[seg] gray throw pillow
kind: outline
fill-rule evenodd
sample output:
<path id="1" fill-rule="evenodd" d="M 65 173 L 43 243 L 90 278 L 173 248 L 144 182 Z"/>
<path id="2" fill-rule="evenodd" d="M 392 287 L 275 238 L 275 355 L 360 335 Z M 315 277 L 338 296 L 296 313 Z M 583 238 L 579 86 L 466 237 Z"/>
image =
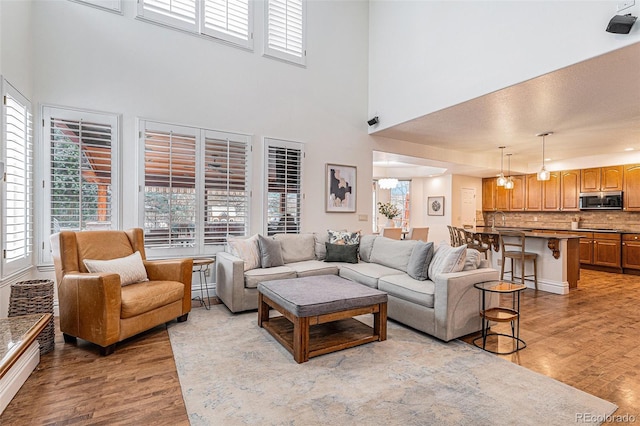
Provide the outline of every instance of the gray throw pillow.
<path id="1" fill-rule="evenodd" d="M 408 262 L 407 269 L 408 275 L 417 280 L 423 281 L 428 279 L 428 269 L 434 253 L 434 246 L 433 242 L 426 243 L 419 240 L 413 249 Z"/>
<path id="2" fill-rule="evenodd" d="M 327 242 L 325 243 L 326 249 L 326 255 L 325 262 L 337 262 L 354 263 L 358 263 L 358 250 L 359 246 L 356 244 L 350 244 L 346 245 L 342 244 L 332 244 Z"/>
<path id="3" fill-rule="evenodd" d="M 261 259 L 261 267 L 266 268 L 280 266 L 284 265 L 281 247 L 281 243 L 273 239 L 267 238 L 261 235 L 258 235 L 258 242 Z"/>

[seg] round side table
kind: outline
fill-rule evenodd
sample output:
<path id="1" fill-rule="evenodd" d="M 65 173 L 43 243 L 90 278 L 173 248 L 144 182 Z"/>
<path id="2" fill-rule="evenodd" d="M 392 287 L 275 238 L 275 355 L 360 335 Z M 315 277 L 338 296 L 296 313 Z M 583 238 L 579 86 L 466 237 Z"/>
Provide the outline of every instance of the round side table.
<path id="1" fill-rule="evenodd" d="M 199 274 L 200 292 L 200 296 L 196 296 L 193 300 L 199 300 L 202 306 L 203 306 L 208 310 L 210 309 L 210 305 L 209 292 L 207 282 L 207 276 L 210 269 L 211 265 L 215 263 L 215 258 L 193 258 L 193 267 L 192 271 Z M 206 300 L 204 297 L 204 291 L 206 291 Z"/>
<path id="2" fill-rule="evenodd" d="M 514 353 L 522 349 L 526 348 L 526 342 L 519 337 L 520 307 L 520 295 L 522 291 L 526 289 L 525 285 L 502 281 L 489 281 L 475 284 L 473 286 L 481 291 L 482 305 L 482 309 L 480 313 L 482 320 L 482 335 L 473 340 L 474 345 L 494 354 L 505 355 Z M 497 348 L 494 350 L 487 349 L 486 345 L 488 336 L 502 336 L 513 340 L 515 347 L 513 350 L 506 352 L 500 352 Z M 487 293 L 508 294 L 512 296 L 511 307 L 500 306 L 488 308 L 486 306 Z M 489 333 L 490 321 L 497 322 L 511 322 L 511 335 L 502 333 Z M 480 339 L 482 342 L 481 346 L 479 343 Z"/>

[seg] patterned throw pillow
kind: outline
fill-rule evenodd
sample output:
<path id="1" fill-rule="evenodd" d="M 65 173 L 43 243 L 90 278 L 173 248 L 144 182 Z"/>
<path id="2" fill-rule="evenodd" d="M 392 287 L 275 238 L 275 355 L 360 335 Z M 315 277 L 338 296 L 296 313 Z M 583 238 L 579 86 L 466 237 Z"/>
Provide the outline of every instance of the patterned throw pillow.
<path id="1" fill-rule="evenodd" d="M 360 231 L 355 232 L 339 231 L 328 230 L 329 241 L 328 242 L 332 244 L 343 245 L 358 245 L 360 240 Z"/>
<path id="2" fill-rule="evenodd" d="M 88 271 L 92 273 L 115 273 L 120 275 L 122 286 L 145 281 L 148 281 L 146 270 L 144 266 L 140 252 L 136 252 L 126 257 L 107 260 L 102 260 L 84 259 L 83 261 Z"/>
<path id="3" fill-rule="evenodd" d="M 259 268 L 261 259 L 258 241 L 258 233 L 248 238 L 242 237 L 228 237 L 227 242 L 229 246 L 230 253 L 240 258 L 244 261 L 244 271 Z"/>
<path id="4" fill-rule="evenodd" d="M 452 247 L 445 243 L 441 243 L 436 250 L 429 266 L 428 273 L 429 280 L 435 281 L 437 275 L 444 273 L 461 272 L 465 264 L 467 246 L 464 245 L 456 247 Z"/>

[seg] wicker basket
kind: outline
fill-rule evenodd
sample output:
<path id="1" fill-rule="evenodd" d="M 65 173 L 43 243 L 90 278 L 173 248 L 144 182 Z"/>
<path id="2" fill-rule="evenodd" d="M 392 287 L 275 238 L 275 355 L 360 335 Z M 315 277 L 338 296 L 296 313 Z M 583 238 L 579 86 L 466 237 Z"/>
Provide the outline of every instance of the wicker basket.
<path id="1" fill-rule="evenodd" d="M 11 285 L 11 291 L 8 316 L 12 317 L 31 314 L 46 313 L 50 313 L 51 317 L 44 329 L 39 335 L 37 339 L 40 345 L 40 355 L 47 353 L 54 349 L 55 330 L 53 314 L 53 280 L 30 280 L 28 281 L 22 281 Z"/>

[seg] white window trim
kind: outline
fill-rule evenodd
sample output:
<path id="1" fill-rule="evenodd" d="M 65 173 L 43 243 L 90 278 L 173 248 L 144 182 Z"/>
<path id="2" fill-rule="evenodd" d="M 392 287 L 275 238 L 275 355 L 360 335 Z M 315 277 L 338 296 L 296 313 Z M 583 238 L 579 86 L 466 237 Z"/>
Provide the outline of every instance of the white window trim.
<path id="1" fill-rule="evenodd" d="M 2 162 L 1 172 L 2 182 L 0 193 L 0 197 L 2 209 L 0 223 L 2 231 L 1 247 L 3 252 L 6 247 L 6 237 L 4 231 L 5 224 L 7 223 L 5 202 L 6 200 L 6 181 L 3 176 L 6 172 L 6 142 L 4 139 L 6 130 L 5 126 L 4 97 L 8 95 L 17 100 L 27 107 L 32 117 L 31 102 L 16 89 L 4 78 L 0 77 L 0 87 L 3 99 L 0 128 L 0 132 L 2 140 L 2 149 L 0 159 Z M 29 226 L 30 228 L 30 245 L 31 249 L 27 255 L 21 260 L 7 264 L 3 254 L 0 270 L 2 278 L 7 278 L 11 276 L 17 275 L 31 268 L 33 264 L 35 245 L 34 227 L 35 223 L 35 208 L 34 210 L 35 199 L 32 186 L 31 191 L 31 214 Z M 32 153 L 31 151 L 32 183 L 34 178 L 34 166 L 33 119 L 32 120 L 31 137 Z"/>
<path id="2" fill-rule="evenodd" d="M 292 149 L 301 151 L 300 170 L 301 174 L 300 179 L 300 209 L 299 213 L 300 229 L 302 229 L 302 226 L 304 214 L 304 198 L 305 198 L 303 181 L 305 157 L 305 144 L 301 142 L 292 141 L 269 137 L 263 137 L 263 155 L 264 185 L 263 192 L 264 196 L 263 201 L 263 210 L 262 231 L 264 235 L 268 235 L 268 177 L 269 169 L 268 146 L 274 146 Z"/>
<path id="3" fill-rule="evenodd" d="M 302 0 L 302 54 L 300 57 L 275 49 L 269 47 L 269 27 L 268 0 L 264 0 L 264 31 L 263 52 L 263 56 L 270 58 L 301 66 L 306 67 L 306 40 L 307 38 L 306 33 L 307 23 L 306 25 L 307 5 L 307 0 Z"/>
<path id="4" fill-rule="evenodd" d="M 77 3 L 93 7 L 103 10 L 121 15 L 123 15 L 122 0 L 69 0 Z"/>
<path id="5" fill-rule="evenodd" d="M 137 8 L 136 19 L 149 23 L 158 25 L 169 29 L 178 30 L 197 37 L 220 42 L 227 45 L 243 49 L 249 51 L 253 51 L 253 44 L 254 34 L 253 30 L 254 14 L 254 0 L 249 0 L 248 7 L 248 36 L 246 40 L 212 29 L 206 29 L 204 26 L 204 13 L 202 12 L 204 8 L 203 0 L 196 0 L 196 10 L 195 23 L 191 24 L 177 20 L 155 12 L 144 9 L 143 0 L 137 0 Z"/>
<path id="6" fill-rule="evenodd" d="M 51 207 L 50 203 L 51 195 L 51 169 L 50 152 L 51 146 L 49 138 L 51 113 L 64 114 L 65 118 L 91 120 L 102 122 L 108 122 L 112 127 L 111 160 L 112 168 L 111 229 L 120 229 L 121 215 L 121 169 L 120 152 L 121 130 L 121 114 L 86 110 L 47 104 L 43 104 L 41 108 L 42 125 L 41 129 L 41 156 L 42 160 L 38 168 L 41 174 L 34 181 L 38 183 L 36 187 L 42 192 L 38 197 L 41 203 L 36 209 L 41 212 L 39 223 L 40 227 L 38 248 L 40 248 L 39 265 L 51 265 L 53 261 L 51 254 L 50 239 Z"/>

